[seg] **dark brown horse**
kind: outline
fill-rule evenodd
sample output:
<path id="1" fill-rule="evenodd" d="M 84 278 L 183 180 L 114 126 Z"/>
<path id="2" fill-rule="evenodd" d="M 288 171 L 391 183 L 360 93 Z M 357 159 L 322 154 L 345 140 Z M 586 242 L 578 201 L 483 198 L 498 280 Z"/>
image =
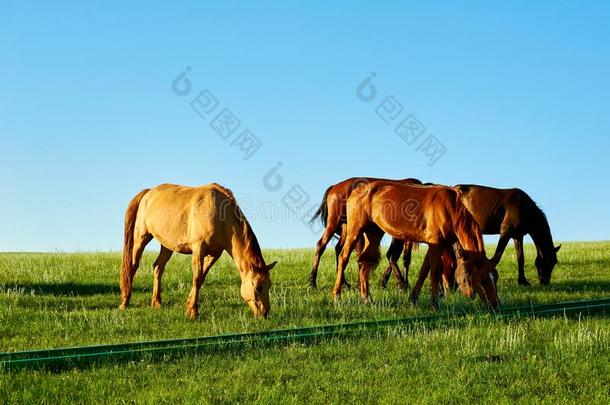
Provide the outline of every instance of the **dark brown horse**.
<path id="1" fill-rule="evenodd" d="M 524 267 L 523 236 L 529 233 L 537 249 L 537 256 L 535 262 L 540 283 L 547 286 L 550 282 L 552 271 L 557 262 L 557 252 L 561 246 L 554 246 L 550 228 L 545 215 L 535 202 L 523 191 L 517 188 L 507 189 L 500 189 L 475 185 L 458 185 L 454 188 L 459 192 L 463 203 L 473 216 L 479 225 L 483 234 L 499 234 L 500 236 L 496 250 L 492 260 L 494 266 L 498 264 L 509 240 L 513 238 L 517 257 L 518 267 L 518 284 L 523 285 L 530 285 L 525 276 Z"/>
<path id="2" fill-rule="evenodd" d="M 366 301 L 370 301 L 369 288 L 369 276 L 379 260 L 379 244 L 385 232 L 397 239 L 429 244 L 428 257 L 430 269 L 432 302 L 437 307 L 439 293 L 440 279 L 443 268 L 442 257 L 443 250 L 450 249 L 454 244 L 457 261 L 456 280 L 463 294 L 472 297 L 476 293 L 493 308 L 499 306 L 495 281 L 497 274 L 491 261 L 486 258 L 482 236 L 480 229 L 472 216 L 461 202 L 456 191 L 447 187 L 398 184 L 394 182 L 374 181 L 354 189 L 348 199 L 346 209 L 347 218 L 345 243 L 339 256 L 335 286 L 333 290 L 333 296 L 336 302 L 340 295 L 343 282 L 343 274 L 351 253 L 359 239 L 364 236 L 365 243 L 358 259 L 360 270 L 359 280 L 361 296 Z"/>
<path id="3" fill-rule="evenodd" d="M 341 236 L 346 222 L 346 202 L 353 190 L 361 185 L 380 180 L 385 181 L 394 181 L 406 184 L 422 184 L 419 180 L 412 178 L 400 180 L 390 180 L 365 177 L 354 177 L 330 186 L 325 193 L 321 205 L 313 216 L 312 221 L 320 218 L 325 227 L 324 233 L 317 244 L 312 268 L 309 278 L 310 286 L 314 288 L 317 286 L 317 275 L 320 259 L 330 241 L 335 235 L 340 236 L 335 248 L 337 259 L 343 245 L 344 240 Z M 389 264 L 382 279 L 382 287 L 386 286 L 390 272 L 394 273 L 400 289 L 408 289 L 408 274 L 403 278 L 397 263 L 400 256 L 404 249 L 403 259 L 405 268 L 408 269 L 410 262 L 413 243 L 393 239 L 387 253 L 387 257 Z M 349 284 L 345 281 L 349 289 Z"/>

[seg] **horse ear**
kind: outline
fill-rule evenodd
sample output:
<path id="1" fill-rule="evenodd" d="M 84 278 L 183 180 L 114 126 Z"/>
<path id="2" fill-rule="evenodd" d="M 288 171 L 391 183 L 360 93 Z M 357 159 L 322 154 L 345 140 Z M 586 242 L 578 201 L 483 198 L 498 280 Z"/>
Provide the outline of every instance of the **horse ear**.
<path id="1" fill-rule="evenodd" d="M 561 244 L 555 247 L 555 252 L 558 252 L 561 248 L 562 245 Z"/>
<path id="2" fill-rule="evenodd" d="M 275 261 L 270 264 L 266 266 L 267 271 L 271 270 L 277 263 L 277 261 Z"/>

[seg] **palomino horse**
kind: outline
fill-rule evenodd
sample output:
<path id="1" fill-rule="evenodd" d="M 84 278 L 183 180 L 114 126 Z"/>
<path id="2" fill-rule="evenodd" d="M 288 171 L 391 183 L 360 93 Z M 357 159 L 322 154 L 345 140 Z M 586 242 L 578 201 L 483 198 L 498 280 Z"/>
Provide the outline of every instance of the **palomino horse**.
<path id="1" fill-rule="evenodd" d="M 317 273 L 320 259 L 332 237 L 336 234 L 340 236 L 335 248 L 336 256 L 338 257 L 344 242 L 342 233 L 346 220 L 346 202 L 353 190 L 359 186 L 374 181 L 393 181 L 406 184 L 422 184 L 419 180 L 412 178 L 400 180 L 390 180 L 365 177 L 354 177 L 330 186 L 326 191 L 320 206 L 314 215 L 312 221 L 320 217 L 325 227 L 324 233 L 317 243 L 313 265 L 309 278 L 310 286 L 316 288 Z M 390 271 L 394 273 L 400 289 L 408 289 L 408 273 L 403 277 L 397 264 L 398 259 L 403 249 L 403 241 L 393 240 L 387 254 L 389 265 L 385 272 L 382 287 L 386 286 Z M 408 269 L 413 245 L 411 242 L 405 242 L 403 259 L 406 269 Z M 349 288 L 349 284 L 344 280 L 345 285 Z"/>
<path id="2" fill-rule="evenodd" d="M 463 294 L 472 297 L 476 293 L 493 308 L 499 306 L 495 282 L 496 273 L 493 264 L 486 258 L 483 241 L 480 229 L 464 205 L 460 202 L 456 191 L 451 188 L 440 186 L 401 185 L 394 182 L 375 181 L 359 187 L 352 192 L 347 202 L 347 224 L 346 239 L 338 260 L 336 281 L 333 291 L 333 296 L 336 302 L 340 296 L 344 271 L 356 243 L 361 236 L 365 235 L 365 243 L 359 258 L 360 275 L 359 279 L 361 296 L 366 302 L 370 301 L 368 276 L 379 260 L 379 244 L 385 232 L 397 239 L 429 244 L 428 258 L 430 267 L 432 303 L 435 308 L 438 304 L 439 287 L 442 270 L 442 249 L 449 249 L 454 243 L 458 264 L 456 271 L 456 280 Z"/>
<path id="3" fill-rule="evenodd" d="M 124 246 L 121 273 L 121 310 L 128 306 L 130 300 L 133 280 L 145 247 L 154 237 L 161 245 L 160 253 L 154 263 L 154 277 L 152 306 L 159 307 L 161 303 L 161 279 L 165 266 L 173 252 L 192 254 L 193 286 L 187 301 L 187 313 L 192 319 L 198 315 L 198 300 L 199 292 L 208 272 L 225 250 L 232 257 L 238 268 L 241 278 L 241 296 L 256 316 L 265 317 L 270 310 L 269 295 L 271 283 L 269 270 L 276 264 L 266 265 L 254 232 L 236 202 L 232 192 L 216 183 L 204 186 L 193 187 L 165 184 L 142 191 L 135 196 L 128 206 L 125 219 Z"/>
<path id="4" fill-rule="evenodd" d="M 454 188 L 459 192 L 462 201 L 479 225 L 483 234 L 499 234 L 500 236 L 496 250 L 492 260 L 494 266 L 498 264 L 509 240 L 513 237 L 518 263 L 518 285 L 529 285 L 524 271 L 523 236 L 529 233 L 537 249 L 537 256 L 535 262 L 540 283 L 547 286 L 550 282 L 552 270 L 557 263 L 557 252 L 561 246 L 554 246 L 550 228 L 544 213 L 530 197 L 523 191 L 519 189 L 500 189 L 475 185 L 458 185 Z"/>

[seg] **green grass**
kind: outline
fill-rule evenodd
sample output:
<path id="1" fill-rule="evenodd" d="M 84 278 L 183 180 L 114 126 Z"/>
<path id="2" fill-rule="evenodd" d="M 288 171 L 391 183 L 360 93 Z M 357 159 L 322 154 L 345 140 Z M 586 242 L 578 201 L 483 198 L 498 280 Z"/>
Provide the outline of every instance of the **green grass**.
<path id="1" fill-rule="evenodd" d="M 294 344 L 251 348 L 224 353 L 191 355 L 159 361 L 146 360 L 126 363 L 108 363 L 56 373 L 41 371 L 0 372 L 0 402 L 30 403 L 59 402 L 69 398 L 81 403 L 108 402 L 244 402 L 252 400 L 302 402 L 400 402 L 529 401 L 533 400 L 610 402 L 610 320 L 604 316 L 584 319 L 528 319 L 501 321 L 486 317 L 472 318 L 467 326 L 395 328 L 379 334 L 347 340 L 332 340 L 310 345 Z M 393 279 L 385 292 L 376 287 L 385 259 L 373 275 L 373 305 L 360 304 L 356 291 L 345 293 L 339 306 L 332 303 L 330 293 L 334 272 L 334 258 L 330 249 L 322 260 L 317 291 L 306 287 L 313 251 L 307 250 L 265 250 L 265 259 L 280 261 L 273 271 L 272 316 L 264 321 L 255 320 L 239 296 L 239 277 L 230 259 L 224 256 L 210 273 L 201 294 L 200 319 L 191 322 L 184 316 L 184 304 L 191 287 L 190 258 L 177 255 L 169 262 L 163 281 L 163 309 L 150 308 L 153 252 L 146 255 L 136 277 L 131 308 L 119 312 L 118 279 L 119 253 L 32 254 L 0 253 L 0 351 L 6 351 L 181 337 L 427 314 L 431 312 L 428 291 L 423 291 L 419 306 L 409 305 L 406 294 L 399 292 Z M 559 254 L 559 263 L 549 287 L 538 286 L 533 265 L 534 247 L 526 247 L 526 273 L 533 286 L 526 288 L 517 286 L 514 253 L 508 249 L 498 269 L 500 273 L 499 294 L 503 304 L 510 305 L 605 297 L 610 296 L 610 242 L 566 243 Z M 440 311 L 452 311 L 461 307 L 483 312 L 483 306 L 452 293 L 444 300 Z M 411 274 L 412 284 L 423 255 L 417 252 Z M 355 265 L 350 263 L 348 278 L 355 279 Z"/>

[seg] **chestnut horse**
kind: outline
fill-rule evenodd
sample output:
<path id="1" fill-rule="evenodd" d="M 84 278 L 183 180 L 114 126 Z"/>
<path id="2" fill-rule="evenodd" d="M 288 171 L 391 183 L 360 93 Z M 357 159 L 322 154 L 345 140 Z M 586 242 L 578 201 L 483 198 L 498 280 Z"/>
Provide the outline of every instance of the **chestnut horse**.
<path id="1" fill-rule="evenodd" d="M 173 252 L 192 255 L 193 285 L 187 301 L 187 313 L 192 319 L 198 315 L 198 301 L 199 291 L 210 269 L 225 250 L 232 257 L 238 268 L 241 278 L 241 296 L 256 316 L 265 318 L 270 310 L 269 295 L 271 283 L 269 270 L 276 264 L 266 265 L 254 232 L 237 204 L 232 192 L 216 183 L 204 186 L 194 187 L 165 184 L 141 191 L 131 201 L 126 211 L 123 255 L 121 273 L 121 309 L 127 308 L 130 300 L 133 280 L 145 247 L 154 237 L 161 245 L 160 253 L 153 265 L 154 277 L 152 305 L 159 308 L 161 301 L 161 276 Z"/>
<path id="2" fill-rule="evenodd" d="M 475 185 L 458 185 L 454 188 L 459 192 L 462 201 L 479 225 L 483 234 L 500 234 L 499 241 L 492 261 L 494 265 L 498 264 L 509 240 L 513 238 L 518 264 L 518 285 L 530 285 L 525 276 L 524 267 L 523 238 L 526 233 L 530 235 L 537 249 L 537 255 L 535 263 L 540 284 L 546 285 L 550 283 L 552 271 L 557 262 L 557 253 L 562 245 L 554 246 L 550 228 L 545 215 L 528 194 L 518 188 L 508 189 L 500 189 Z"/>
<path id="3" fill-rule="evenodd" d="M 495 282 L 496 271 L 492 263 L 486 258 L 481 231 L 474 219 L 460 201 L 456 190 L 446 187 L 399 184 L 385 181 L 374 181 L 354 189 L 347 201 L 347 221 L 346 240 L 338 259 L 336 282 L 332 293 L 336 302 L 340 297 L 344 270 L 357 241 L 364 235 L 365 239 L 364 247 L 358 258 L 360 270 L 359 280 L 361 296 L 366 302 L 370 302 L 369 287 L 369 276 L 379 259 L 379 244 L 385 232 L 397 239 L 429 244 L 428 257 L 430 267 L 432 304 L 435 308 L 438 304 L 439 287 L 442 270 L 442 252 L 454 245 L 457 261 L 456 280 L 463 294 L 474 298 L 475 291 L 492 309 L 499 306 Z"/>
<path id="4" fill-rule="evenodd" d="M 444 291 L 454 290 L 457 286 L 457 282 L 455 278 L 455 274 L 457 266 L 457 260 L 455 252 L 451 249 L 444 249 L 441 255 L 442 267 L 442 282 Z M 424 282 L 430 271 L 430 258 L 429 260 L 430 251 L 428 251 L 422 263 L 417 280 L 411 292 L 410 300 L 413 304 L 417 303 Z M 494 267 L 493 274 L 495 283 L 497 288 L 498 274 Z"/>
<path id="5" fill-rule="evenodd" d="M 400 180 L 390 180 L 365 177 L 354 177 L 332 185 L 325 192 L 321 204 L 311 220 L 315 221 L 319 216 L 325 227 L 324 233 L 317 243 L 312 269 L 309 278 L 310 287 L 317 288 L 317 273 L 321 257 L 333 236 L 338 235 L 339 239 L 335 247 L 336 257 L 338 257 L 344 242 L 342 231 L 346 222 L 346 202 L 353 190 L 359 186 L 374 181 L 394 181 L 406 184 L 422 184 L 419 180 L 412 178 Z M 410 262 L 413 244 L 409 242 L 405 243 L 399 240 L 393 239 L 387 254 L 389 265 L 382 280 L 382 287 L 386 286 L 389 273 L 393 272 L 397 280 L 400 290 L 408 289 L 408 274 L 403 278 L 397 263 L 404 246 L 403 262 L 407 270 Z M 349 284 L 344 280 L 345 285 L 349 288 Z"/>

